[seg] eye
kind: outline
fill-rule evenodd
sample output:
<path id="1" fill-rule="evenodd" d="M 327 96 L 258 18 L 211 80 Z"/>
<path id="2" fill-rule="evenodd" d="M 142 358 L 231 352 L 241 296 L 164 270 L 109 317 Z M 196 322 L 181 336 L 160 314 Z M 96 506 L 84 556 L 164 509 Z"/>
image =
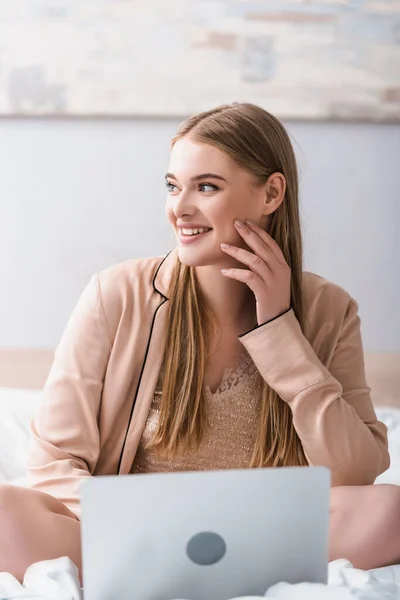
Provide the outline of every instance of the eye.
<path id="1" fill-rule="evenodd" d="M 219 190 L 218 186 L 215 185 L 210 183 L 205 182 L 200 184 L 199 185 L 199 191 L 207 193 L 208 192 L 214 192 Z"/>
<path id="2" fill-rule="evenodd" d="M 171 192 L 175 192 L 177 188 L 177 186 L 176 186 L 167 180 L 166 179 L 165 184 L 166 186 L 168 191 Z"/>

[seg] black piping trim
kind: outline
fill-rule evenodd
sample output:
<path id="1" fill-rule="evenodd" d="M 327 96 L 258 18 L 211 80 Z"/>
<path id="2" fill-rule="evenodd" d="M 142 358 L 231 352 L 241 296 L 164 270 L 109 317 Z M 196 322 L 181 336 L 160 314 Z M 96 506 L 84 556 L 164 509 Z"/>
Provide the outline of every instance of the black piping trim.
<path id="1" fill-rule="evenodd" d="M 160 270 L 163 264 L 171 253 L 173 252 L 171 250 L 163 259 L 159 265 L 153 278 L 153 280 L 152 282 L 154 290 L 160 294 L 161 296 L 167 300 L 168 299 L 162 292 L 158 290 L 155 284 L 155 281 Z"/>
<path id="2" fill-rule="evenodd" d="M 270 323 L 279 318 L 285 314 L 286 314 L 291 310 L 291 306 L 289 309 L 278 315 L 272 319 L 263 323 L 258 325 L 244 333 L 238 336 L 239 339 L 256 330 L 259 328 L 260 328 L 269 323 Z"/>
<path id="3" fill-rule="evenodd" d="M 153 287 L 155 291 L 161 295 L 164 299 L 155 311 L 153 316 L 152 323 L 148 340 L 145 354 L 142 366 L 136 391 L 131 409 L 130 415 L 126 432 L 123 443 L 118 466 L 118 474 L 120 474 L 121 467 L 123 454 L 125 450 L 126 444 L 134 409 L 136 404 L 137 398 L 141 383 L 142 377 L 146 363 L 151 339 L 155 321 L 156 316 L 158 311 L 168 299 L 165 295 L 156 288 L 155 281 L 159 271 L 161 267 L 170 253 L 166 255 L 158 267 L 152 281 Z"/>

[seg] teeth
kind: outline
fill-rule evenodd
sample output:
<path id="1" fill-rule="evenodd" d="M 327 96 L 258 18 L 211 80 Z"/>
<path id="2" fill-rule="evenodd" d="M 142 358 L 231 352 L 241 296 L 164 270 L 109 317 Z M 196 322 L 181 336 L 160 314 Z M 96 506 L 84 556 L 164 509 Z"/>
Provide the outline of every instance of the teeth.
<path id="1" fill-rule="evenodd" d="M 182 228 L 181 230 L 184 235 L 188 235 L 189 236 L 198 234 L 203 233 L 210 230 L 209 229 L 205 228 L 196 229 L 198 228 L 192 229 Z"/>

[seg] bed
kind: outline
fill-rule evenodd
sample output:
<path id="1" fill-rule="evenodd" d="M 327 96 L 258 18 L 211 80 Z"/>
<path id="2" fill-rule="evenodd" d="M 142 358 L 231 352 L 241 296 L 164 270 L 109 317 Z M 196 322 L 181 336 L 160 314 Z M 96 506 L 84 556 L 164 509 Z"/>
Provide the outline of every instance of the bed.
<path id="1" fill-rule="evenodd" d="M 0 483 L 10 483 L 16 485 L 24 485 L 25 463 L 29 434 L 29 423 L 41 399 L 42 389 L 52 363 L 54 352 L 50 349 L 0 349 Z M 329 564 L 329 585 L 314 590 L 315 584 L 302 584 L 297 587 L 286 584 L 279 584 L 267 592 L 266 598 L 281 600 L 308 600 L 312 597 L 330 600 L 354 598 L 369 600 L 378 600 L 384 597 L 390 600 L 400 599 L 400 567 L 389 567 L 368 572 L 364 572 L 353 569 L 351 564 L 343 560 Z M 378 417 L 388 425 L 389 447 L 391 458 L 391 467 L 377 479 L 377 483 L 392 483 L 400 485 L 400 354 L 366 354 L 367 379 Z M 77 589 L 73 567 L 66 558 L 35 565 L 28 570 L 31 592 L 39 593 L 48 589 L 50 576 L 53 587 L 59 583 L 59 599 L 64 593 L 62 586 L 68 584 L 68 590 Z M 10 589 L 10 574 L 0 574 L 0 597 L 6 596 Z M 81 600 L 80 591 L 67 596 L 73 600 Z M 12 590 L 16 590 L 19 585 L 14 579 Z M 26 589 L 21 588 L 22 597 Z"/>

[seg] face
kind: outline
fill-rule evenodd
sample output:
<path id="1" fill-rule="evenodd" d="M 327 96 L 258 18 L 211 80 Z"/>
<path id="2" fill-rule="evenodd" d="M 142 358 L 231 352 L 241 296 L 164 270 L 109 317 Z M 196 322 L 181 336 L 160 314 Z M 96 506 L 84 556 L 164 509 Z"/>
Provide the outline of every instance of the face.
<path id="1" fill-rule="evenodd" d="M 186 137 L 175 142 L 171 153 L 166 182 L 168 193 L 166 208 L 167 216 L 175 232 L 177 239 L 179 257 L 181 262 L 189 266 L 202 266 L 216 264 L 225 264 L 232 260 L 219 248 L 222 242 L 237 246 L 244 247 L 244 243 L 234 227 L 235 218 L 241 220 L 250 219 L 261 226 L 265 226 L 265 186 L 256 186 L 253 175 L 237 166 L 228 155 L 213 146 L 195 142 Z"/>

